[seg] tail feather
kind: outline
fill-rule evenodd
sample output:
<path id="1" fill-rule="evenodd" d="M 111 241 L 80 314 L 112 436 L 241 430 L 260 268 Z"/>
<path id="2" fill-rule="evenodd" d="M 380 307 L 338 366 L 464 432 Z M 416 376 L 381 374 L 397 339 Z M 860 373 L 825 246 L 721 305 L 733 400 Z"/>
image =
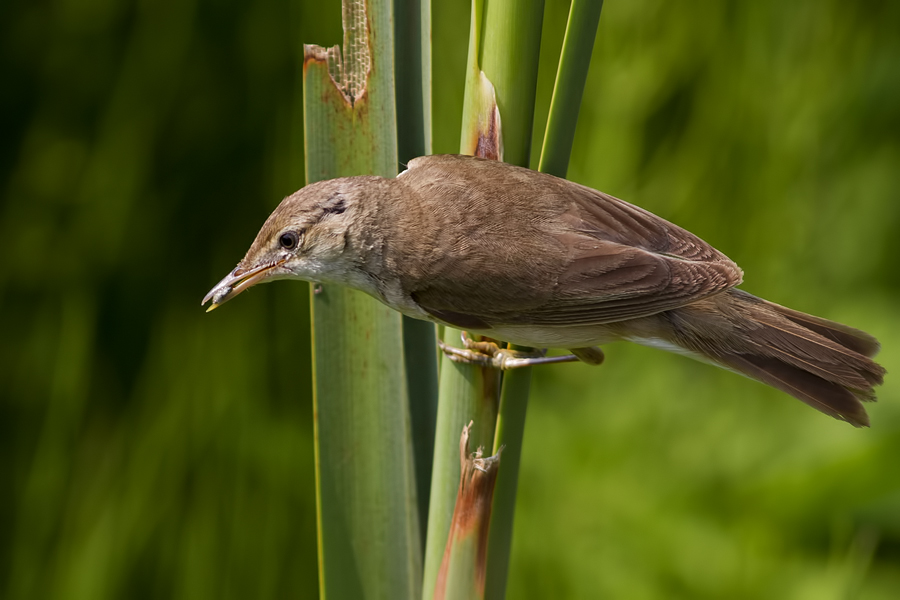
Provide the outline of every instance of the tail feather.
<path id="1" fill-rule="evenodd" d="M 840 420 L 846 421 L 858 427 L 869 426 L 869 418 L 858 396 L 847 388 L 806 371 L 775 359 L 750 355 L 728 355 L 722 362 L 730 368 L 791 395 L 818 410 Z"/>
<path id="2" fill-rule="evenodd" d="M 799 325 L 816 333 L 840 345 L 849 350 L 867 357 L 873 357 L 880 351 L 880 344 L 873 336 L 860 330 L 818 317 L 790 309 L 768 301 L 763 302 L 788 319 Z"/>
<path id="3" fill-rule="evenodd" d="M 754 314 L 755 318 L 754 323 L 762 327 L 752 332 L 751 339 L 758 340 L 761 352 L 800 369 L 807 371 L 824 379 L 861 392 L 871 389 L 873 385 L 880 384 L 883 376 L 883 370 L 867 356 L 861 354 L 834 340 L 833 336 L 824 336 L 815 331 L 798 324 L 792 319 L 787 321 L 783 318 L 778 306 L 766 302 L 759 305 L 775 309 L 775 311 L 757 310 Z M 821 319 L 817 327 L 824 329 Z"/>
<path id="4" fill-rule="evenodd" d="M 885 369 L 870 358 L 880 349 L 877 340 L 864 332 L 814 316 L 801 313 L 755 297 L 740 290 L 732 289 L 707 300 L 709 305 L 698 303 L 672 311 L 669 316 L 676 332 L 677 344 L 706 356 L 714 362 L 788 393 L 820 411 L 858 426 L 868 426 L 869 420 L 862 402 L 875 400 L 874 387 L 882 383 Z"/>

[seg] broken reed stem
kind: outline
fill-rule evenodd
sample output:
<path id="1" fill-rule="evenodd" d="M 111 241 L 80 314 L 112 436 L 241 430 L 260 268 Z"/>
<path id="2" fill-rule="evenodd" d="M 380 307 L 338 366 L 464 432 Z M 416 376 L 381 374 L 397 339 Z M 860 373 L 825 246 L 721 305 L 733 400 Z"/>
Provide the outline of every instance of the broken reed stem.
<path id="1" fill-rule="evenodd" d="M 469 433 L 472 426 L 471 421 L 462 431 L 459 442 L 460 476 L 457 495 L 450 530 L 434 592 L 434 600 L 477 600 L 484 597 L 487 564 L 487 547 L 494 489 L 500 464 L 500 451 L 487 458 L 482 458 L 482 449 L 478 448 L 474 453 L 469 453 Z"/>

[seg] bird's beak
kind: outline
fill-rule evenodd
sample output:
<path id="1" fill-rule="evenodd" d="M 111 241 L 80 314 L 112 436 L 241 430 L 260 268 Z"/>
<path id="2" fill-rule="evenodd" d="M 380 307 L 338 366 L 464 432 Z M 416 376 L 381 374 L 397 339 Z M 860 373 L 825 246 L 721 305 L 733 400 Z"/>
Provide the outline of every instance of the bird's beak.
<path id="1" fill-rule="evenodd" d="M 264 280 L 272 273 L 272 269 L 281 265 L 285 261 L 283 259 L 274 262 L 261 265 L 248 269 L 238 266 L 211 289 L 201 303 L 201 307 L 211 300 L 212 302 L 207 312 L 211 311 L 256 284 Z"/>

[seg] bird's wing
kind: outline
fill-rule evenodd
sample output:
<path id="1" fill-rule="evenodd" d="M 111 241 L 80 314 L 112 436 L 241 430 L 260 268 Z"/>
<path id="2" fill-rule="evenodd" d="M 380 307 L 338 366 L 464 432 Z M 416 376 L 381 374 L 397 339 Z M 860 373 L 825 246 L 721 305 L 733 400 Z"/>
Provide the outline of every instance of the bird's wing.
<path id="1" fill-rule="evenodd" d="M 555 237 L 569 249 L 571 260 L 557 276 L 556 289 L 553 300 L 522 315 L 505 315 L 502 320 L 513 319 L 515 323 L 554 324 L 599 324 L 646 316 L 675 308 L 721 292 L 740 283 L 743 274 L 737 265 L 710 245 L 691 233 L 647 211 L 608 195 L 578 185 L 578 193 L 573 194 L 574 206 L 561 217 L 569 227 Z"/>
<path id="2" fill-rule="evenodd" d="M 487 329 L 496 325 L 537 325 L 554 326 L 603 324 L 660 313 L 721 292 L 740 283 L 742 275 L 740 268 L 723 254 L 693 234 L 645 210 L 596 190 L 538 173 L 518 169 L 519 175 L 529 177 L 529 193 L 540 195 L 535 214 L 528 223 L 544 219 L 518 240 L 543 251 L 520 254 L 523 260 L 534 262 L 533 268 L 522 264 L 511 270 L 519 274 L 517 280 L 509 280 L 503 263 L 516 260 L 516 253 L 498 249 L 496 265 L 479 268 L 454 268 L 437 277 L 423 279 L 411 295 L 421 308 L 439 320 L 464 328 Z M 464 273 L 465 282 L 456 280 L 455 273 Z M 543 210 L 549 205 L 559 210 Z"/>

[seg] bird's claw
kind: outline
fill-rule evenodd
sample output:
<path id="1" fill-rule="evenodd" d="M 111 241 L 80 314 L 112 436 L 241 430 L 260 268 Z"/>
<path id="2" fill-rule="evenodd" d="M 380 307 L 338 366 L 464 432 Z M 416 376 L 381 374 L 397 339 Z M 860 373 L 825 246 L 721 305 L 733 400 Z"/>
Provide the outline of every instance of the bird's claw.
<path id="1" fill-rule="evenodd" d="M 496 343 L 488 341 L 475 341 L 463 331 L 462 338 L 465 348 L 457 348 L 449 345 L 440 340 L 438 342 L 440 348 L 449 359 L 454 362 L 502 370 L 506 370 L 543 364 L 578 361 L 577 356 L 569 355 L 549 357 L 545 356 L 546 350 L 536 350 L 530 352 L 501 348 Z"/>

